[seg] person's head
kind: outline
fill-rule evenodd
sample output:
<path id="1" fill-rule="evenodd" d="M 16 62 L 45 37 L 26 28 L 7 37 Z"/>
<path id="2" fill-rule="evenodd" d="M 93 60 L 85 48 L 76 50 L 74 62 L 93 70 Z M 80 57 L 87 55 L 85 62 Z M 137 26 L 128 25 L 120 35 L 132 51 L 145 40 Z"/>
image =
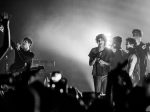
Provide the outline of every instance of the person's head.
<path id="1" fill-rule="evenodd" d="M 134 48 L 136 46 L 136 42 L 135 39 L 134 39 L 130 37 L 126 39 L 126 49 L 128 50 Z"/>
<path id="2" fill-rule="evenodd" d="M 137 44 L 140 44 L 142 37 L 142 33 L 140 29 L 133 29 L 132 34 L 133 38 L 135 39 Z"/>
<path id="3" fill-rule="evenodd" d="M 100 46 L 105 46 L 106 44 L 106 36 L 103 34 L 98 34 L 96 37 L 96 41 L 99 47 Z"/>
<path id="4" fill-rule="evenodd" d="M 118 36 L 117 36 L 113 38 L 112 47 L 116 49 L 121 49 L 122 39 L 122 37 Z"/>
<path id="5" fill-rule="evenodd" d="M 30 38 L 26 37 L 25 37 L 22 42 L 21 45 L 22 48 L 26 51 L 30 50 L 32 44 L 32 40 Z"/>

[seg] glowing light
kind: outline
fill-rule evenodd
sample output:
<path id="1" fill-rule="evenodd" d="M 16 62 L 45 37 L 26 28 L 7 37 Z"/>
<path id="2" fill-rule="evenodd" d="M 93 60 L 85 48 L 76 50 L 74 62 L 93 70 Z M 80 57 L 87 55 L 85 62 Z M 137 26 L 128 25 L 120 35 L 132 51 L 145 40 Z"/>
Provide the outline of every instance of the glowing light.
<path id="1" fill-rule="evenodd" d="M 59 73 L 56 73 L 55 76 L 51 77 L 51 78 L 54 82 L 58 82 L 62 77 L 63 76 Z"/>
<path id="2" fill-rule="evenodd" d="M 110 48 L 112 43 L 111 33 L 105 33 L 107 41 L 106 46 L 108 48 Z"/>
<path id="3" fill-rule="evenodd" d="M 55 84 L 52 84 L 52 88 L 55 88 L 56 87 Z"/>
<path id="4" fill-rule="evenodd" d="M 111 33 L 105 33 L 106 36 L 109 37 L 111 36 Z"/>
<path id="5" fill-rule="evenodd" d="M 63 93 L 64 92 L 63 89 L 60 89 L 60 93 Z"/>

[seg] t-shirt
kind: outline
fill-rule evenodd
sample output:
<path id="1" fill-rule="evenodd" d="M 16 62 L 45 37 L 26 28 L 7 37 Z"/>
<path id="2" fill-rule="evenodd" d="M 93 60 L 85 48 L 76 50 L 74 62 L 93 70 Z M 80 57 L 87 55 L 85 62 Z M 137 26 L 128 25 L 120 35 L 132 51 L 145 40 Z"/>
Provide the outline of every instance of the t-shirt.
<path id="1" fill-rule="evenodd" d="M 99 53 L 98 47 L 94 47 L 96 48 L 92 48 L 88 56 L 90 57 L 90 60 L 94 60 L 96 57 L 100 59 L 101 60 L 106 61 L 104 62 L 110 63 L 111 61 L 111 52 L 112 54 L 111 50 L 110 50 L 106 48 L 102 51 L 100 52 Z M 92 75 L 100 76 L 107 75 L 110 70 L 110 66 L 104 65 L 105 66 L 101 66 L 99 62 L 96 61 L 94 65 L 93 66 Z"/>

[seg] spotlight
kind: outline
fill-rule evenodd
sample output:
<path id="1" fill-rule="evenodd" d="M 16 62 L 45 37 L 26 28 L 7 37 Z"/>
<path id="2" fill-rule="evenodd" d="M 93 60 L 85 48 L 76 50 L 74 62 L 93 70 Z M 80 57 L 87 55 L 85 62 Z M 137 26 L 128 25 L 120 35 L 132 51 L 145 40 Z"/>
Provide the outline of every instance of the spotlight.
<path id="1" fill-rule="evenodd" d="M 106 46 L 107 48 L 111 48 L 112 40 L 111 35 L 113 34 L 109 33 L 105 33 L 106 39 L 107 39 Z"/>
<path id="2" fill-rule="evenodd" d="M 51 89 L 59 92 L 60 93 L 66 93 L 67 87 L 67 79 L 64 77 L 63 76 L 61 72 L 59 71 L 53 71 L 50 75 L 49 73 L 50 76 L 45 78 L 44 83 L 45 86 Z"/>
<path id="3" fill-rule="evenodd" d="M 52 74 L 51 79 L 53 82 L 59 82 L 61 80 L 62 76 L 62 74 L 58 72 L 56 72 Z"/>

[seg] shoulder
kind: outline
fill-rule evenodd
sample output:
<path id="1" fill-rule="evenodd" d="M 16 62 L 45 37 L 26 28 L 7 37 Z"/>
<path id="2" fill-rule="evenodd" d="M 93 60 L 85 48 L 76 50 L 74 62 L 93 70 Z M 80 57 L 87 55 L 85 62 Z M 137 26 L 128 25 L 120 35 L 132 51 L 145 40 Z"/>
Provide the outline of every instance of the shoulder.
<path id="1" fill-rule="evenodd" d="M 91 57 L 93 57 L 96 53 L 97 55 L 98 49 L 97 51 L 97 47 L 93 47 L 95 48 L 92 48 L 88 56 Z"/>
<path id="2" fill-rule="evenodd" d="M 150 48 L 150 43 L 148 43 L 150 42 L 146 43 L 146 47 L 149 52 Z"/>
<path id="3" fill-rule="evenodd" d="M 98 49 L 97 51 L 97 47 L 93 47 L 95 48 L 92 48 L 90 52 L 95 53 L 97 53 Z"/>
<path id="4" fill-rule="evenodd" d="M 97 47 L 95 47 L 90 50 L 92 51 L 97 51 Z"/>
<path id="5" fill-rule="evenodd" d="M 33 58 L 34 57 L 34 53 L 31 51 L 29 51 L 30 58 L 31 56 Z"/>
<path id="6" fill-rule="evenodd" d="M 137 57 L 134 53 L 131 57 L 132 58 L 130 59 L 137 60 Z"/>
<path id="7" fill-rule="evenodd" d="M 146 49 L 146 44 L 142 42 L 141 41 L 140 46 L 143 50 Z"/>

